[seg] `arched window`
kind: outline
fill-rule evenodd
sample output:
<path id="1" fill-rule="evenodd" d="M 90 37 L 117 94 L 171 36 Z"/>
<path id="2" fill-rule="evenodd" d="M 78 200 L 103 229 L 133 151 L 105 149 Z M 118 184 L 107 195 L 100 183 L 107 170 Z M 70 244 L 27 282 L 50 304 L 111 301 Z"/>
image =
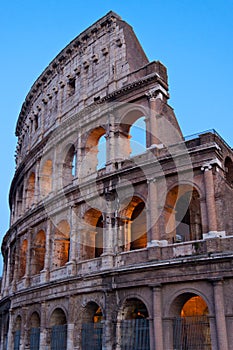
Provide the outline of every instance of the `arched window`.
<path id="1" fill-rule="evenodd" d="M 35 174 L 36 173 L 32 172 L 29 177 L 28 180 L 26 192 L 26 207 L 29 208 L 31 207 L 34 202 L 35 188 Z"/>
<path id="2" fill-rule="evenodd" d="M 136 155 L 141 154 L 146 151 L 146 133 L 145 118 L 143 117 L 141 117 L 137 119 L 130 128 L 130 140 L 131 156 L 135 156 Z"/>
<path id="3" fill-rule="evenodd" d="M 226 157 L 224 165 L 225 165 L 225 174 L 227 182 L 231 185 L 233 185 L 233 161 L 228 157 Z"/>
<path id="4" fill-rule="evenodd" d="M 174 304 L 174 312 L 178 313 L 173 322 L 173 343 L 174 349 L 178 348 L 183 349 L 183 348 L 192 349 L 205 349 L 210 350 L 212 349 L 211 342 L 210 327 L 208 315 L 209 313 L 207 305 L 203 299 L 199 296 L 191 293 L 185 293 L 175 299 Z"/>
<path id="5" fill-rule="evenodd" d="M 146 150 L 146 139 L 147 135 L 144 114 L 139 110 L 132 110 L 127 113 L 122 119 L 121 123 L 119 126 L 119 131 L 117 137 L 115 141 L 116 147 L 116 154 L 117 158 L 124 159 L 140 154 L 144 153 Z"/>
<path id="6" fill-rule="evenodd" d="M 97 166 L 97 170 L 104 168 L 106 164 L 106 136 L 104 135 L 102 135 L 99 140 L 98 143 L 98 147 L 97 162 L 98 160 Z"/>
<path id="7" fill-rule="evenodd" d="M 122 307 L 118 316 L 120 327 L 118 331 L 117 337 L 120 344 L 120 348 L 124 350 L 139 350 L 143 349 L 146 350 L 150 350 L 149 322 L 148 312 L 146 307 L 144 303 L 140 300 L 136 298 L 127 299 Z"/>
<path id="8" fill-rule="evenodd" d="M 100 257 L 103 252 L 103 219 L 102 214 L 101 212 L 97 210 L 92 208 L 87 211 L 84 216 L 84 221 L 86 222 L 86 226 L 82 236 L 82 251 L 83 259 L 90 259 Z"/>
<path id="9" fill-rule="evenodd" d="M 40 348 L 40 318 L 37 312 L 35 312 L 31 315 L 30 322 L 30 326 L 29 324 L 30 330 L 30 350 L 39 350 Z"/>
<path id="10" fill-rule="evenodd" d="M 76 176 L 76 165 L 77 167 L 76 161 L 77 161 L 75 148 L 73 144 L 68 150 L 68 151 L 66 155 L 65 160 L 63 164 L 63 186 L 66 186 L 70 184 L 75 176 Z"/>
<path id="11" fill-rule="evenodd" d="M 66 316 L 64 312 L 61 308 L 56 308 L 53 312 L 50 319 L 51 337 L 50 341 L 51 347 L 52 350 L 66 350 L 67 348 L 67 323 Z"/>
<path id="12" fill-rule="evenodd" d="M 181 186 L 176 186 L 167 194 L 165 208 L 165 219 L 167 238 L 170 243 L 178 243 L 186 241 L 194 240 L 198 240 L 202 238 L 201 208 L 200 207 L 200 198 L 199 194 L 195 188 L 189 185 L 179 185 Z"/>
<path id="13" fill-rule="evenodd" d="M 31 271 L 32 275 L 39 274 L 42 269 L 43 271 L 44 266 L 45 252 L 45 247 L 46 241 L 45 232 L 42 230 L 40 230 L 37 234 L 33 243 L 33 247 Z"/>
<path id="14" fill-rule="evenodd" d="M 123 209 L 119 212 L 119 231 L 121 246 L 122 251 L 132 250 L 146 248 L 147 244 L 147 226 L 146 215 L 145 204 L 141 198 L 134 196 L 128 204 L 126 199 L 125 201 L 126 205 L 122 204 Z"/>
<path id="15" fill-rule="evenodd" d="M 60 221 L 55 230 L 54 240 L 53 261 L 53 268 L 56 268 L 64 266 L 69 260 L 69 256 L 70 238 L 70 226 L 68 222 L 65 220 L 61 220 L 63 221 Z"/>
<path id="16" fill-rule="evenodd" d="M 19 186 L 19 189 L 17 195 L 17 216 L 20 217 L 18 216 L 22 215 L 23 201 L 23 185 Z"/>
<path id="17" fill-rule="evenodd" d="M 19 268 L 19 278 L 21 278 L 25 275 L 26 271 L 27 255 L 28 243 L 29 242 L 25 239 L 22 243 L 20 250 Z"/>
<path id="18" fill-rule="evenodd" d="M 103 127 L 99 127 L 91 131 L 87 139 L 85 147 L 85 153 L 83 156 L 83 158 L 81 166 L 79 170 L 80 172 L 80 177 L 84 178 L 89 175 L 95 173 L 97 169 L 101 169 L 100 168 L 103 164 L 106 158 L 105 159 L 104 153 L 106 153 L 106 146 L 105 141 L 102 137 L 106 133 L 104 128 Z"/>
<path id="19" fill-rule="evenodd" d="M 7 267 L 10 269 L 10 282 L 12 282 L 14 277 L 15 269 L 16 253 L 16 246 L 15 244 L 11 246 L 10 253 L 11 251 L 10 260 L 10 266 Z"/>
<path id="20" fill-rule="evenodd" d="M 44 197 L 48 195 L 52 190 L 52 175 L 53 169 L 52 164 L 52 160 L 49 159 L 45 161 L 42 166 L 40 176 L 40 192 L 42 197 Z"/>
<path id="21" fill-rule="evenodd" d="M 102 311 L 100 307 L 94 302 L 89 302 L 86 306 L 83 314 L 82 325 L 82 349 L 88 349 L 101 350 L 102 348 L 102 340 L 103 326 L 101 322 L 102 318 Z"/>

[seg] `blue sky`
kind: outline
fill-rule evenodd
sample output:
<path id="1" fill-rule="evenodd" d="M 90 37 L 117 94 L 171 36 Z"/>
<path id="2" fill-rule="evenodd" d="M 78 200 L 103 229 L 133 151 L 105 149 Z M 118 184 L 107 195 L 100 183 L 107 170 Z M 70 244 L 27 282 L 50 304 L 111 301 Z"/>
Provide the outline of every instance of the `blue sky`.
<path id="1" fill-rule="evenodd" d="M 69 42 L 90 25 L 111 10 L 115 11 L 132 26 L 150 60 L 159 60 L 167 66 L 169 79 L 170 93 L 170 103 L 174 109 L 185 136 L 209 129 L 215 128 L 228 143 L 233 147 L 233 100 L 232 96 L 233 92 L 233 0 L 126 0 L 88 0 L 84 1 L 76 0 L 2 0 L 0 6 L 0 13 L 1 53 L 0 57 L 1 77 L 0 91 L 1 141 L 1 176 L 0 207 L 1 211 L 0 222 L 0 237 L 4 236 L 9 224 L 8 201 L 9 186 L 14 173 L 14 156 L 16 141 L 14 134 L 17 118 L 22 104 L 32 84 L 49 63 Z"/>

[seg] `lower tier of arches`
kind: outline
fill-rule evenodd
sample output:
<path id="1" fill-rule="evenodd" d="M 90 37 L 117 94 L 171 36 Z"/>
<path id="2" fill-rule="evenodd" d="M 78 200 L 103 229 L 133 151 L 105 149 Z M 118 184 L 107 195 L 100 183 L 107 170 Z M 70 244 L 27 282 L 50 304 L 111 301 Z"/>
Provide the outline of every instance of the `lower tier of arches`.
<path id="1" fill-rule="evenodd" d="M 114 284 L 111 277 L 106 278 L 103 283 L 100 278 L 92 281 L 88 288 L 79 289 L 75 290 L 75 281 L 73 291 L 67 292 L 67 285 L 64 281 L 57 285 L 48 287 L 40 291 L 33 290 L 12 297 L 11 305 L 5 301 L 1 302 L 1 338 L 0 349 L 29 350 L 159 350 L 233 350 L 233 344 L 232 328 L 233 324 L 233 315 L 228 311 L 233 309 L 233 300 L 228 298 L 233 286 L 233 280 L 229 279 L 224 280 L 213 278 L 208 280 L 157 284 L 155 280 L 151 279 L 151 283 L 138 283 L 135 279 L 135 286 L 126 286 L 128 278 L 123 276 L 121 282 L 121 288 Z"/>

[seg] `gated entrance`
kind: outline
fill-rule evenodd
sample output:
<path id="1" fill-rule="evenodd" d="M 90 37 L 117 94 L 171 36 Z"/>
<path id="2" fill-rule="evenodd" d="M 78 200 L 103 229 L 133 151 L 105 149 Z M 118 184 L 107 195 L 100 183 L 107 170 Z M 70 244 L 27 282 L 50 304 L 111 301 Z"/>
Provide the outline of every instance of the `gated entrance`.
<path id="1" fill-rule="evenodd" d="M 103 328 L 102 323 L 84 323 L 86 324 L 82 324 L 82 350 L 90 350 L 88 349 L 95 350 L 102 350 L 102 340 Z"/>
<path id="2" fill-rule="evenodd" d="M 30 333 L 30 350 L 39 350 L 40 342 L 40 328 L 31 328 Z"/>
<path id="3" fill-rule="evenodd" d="M 118 324 L 119 326 L 117 329 L 117 342 L 119 345 L 119 349 L 124 350 L 150 350 L 149 317 L 147 309 L 144 303 L 140 300 L 136 298 L 132 298 L 125 300 L 124 304 L 123 304 L 119 314 Z"/>
<path id="4" fill-rule="evenodd" d="M 212 349 L 211 345 L 210 330 L 209 320 L 208 320 L 207 316 L 190 316 L 188 317 L 179 317 L 174 319 L 173 328 L 173 340 L 174 338 L 173 344 L 174 350 L 210 350 Z"/>
<path id="5" fill-rule="evenodd" d="M 14 350 L 19 350 L 20 348 L 20 342 L 21 332 L 20 330 L 16 330 L 14 334 Z"/>
<path id="6" fill-rule="evenodd" d="M 121 345 L 121 350 L 150 350 L 149 335 L 149 320 L 145 319 L 132 319 L 130 320 L 123 320 L 120 325 L 121 339 L 120 343 Z"/>
<path id="7" fill-rule="evenodd" d="M 51 334 L 50 335 L 50 343 L 51 345 L 50 350 L 66 350 L 67 348 L 67 325 L 66 316 L 64 312 L 61 308 L 56 308 L 53 312 L 50 319 Z"/>
<path id="8" fill-rule="evenodd" d="M 102 318 L 102 311 L 98 304 L 94 302 L 90 302 L 85 306 L 85 311 L 83 315 L 83 322 L 81 328 L 82 350 L 102 350 L 103 327 Z"/>
<path id="9" fill-rule="evenodd" d="M 66 350 L 67 340 L 67 326 L 65 325 L 55 325 L 57 326 L 53 326 L 51 332 L 51 350 Z"/>

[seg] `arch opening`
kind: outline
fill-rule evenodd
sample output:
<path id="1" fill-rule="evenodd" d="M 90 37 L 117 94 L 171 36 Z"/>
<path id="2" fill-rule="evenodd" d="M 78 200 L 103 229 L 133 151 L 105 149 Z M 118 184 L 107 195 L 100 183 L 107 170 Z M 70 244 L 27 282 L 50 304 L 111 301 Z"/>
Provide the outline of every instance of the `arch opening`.
<path id="1" fill-rule="evenodd" d="M 66 350 L 67 348 L 67 323 L 66 316 L 64 312 L 61 308 L 56 308 L 53 312 L 50 318 L 51 337 L 50 341 L 51 345 L 51 349 L 56 350 Z"/>
<path id="2" fill-rule="evenodd" d="M 140 197 L 134 196 L 126 206 L 120 211 L 119 216 L 119 227 L 120 249 L 124 251 L 146 248 L 147 244 L 147 229 L 146 210 L 144 201 Z"/>
<path id="3" fill-rule="evenodd" d="M 70 239 L 70 227 L 69 223 L 65 220 L 61 220 L 58 224 L 55 229 L 54 237 L 53 258 L 53 268 L 58 268 L 64 266 L 69 260 Z"/>
<path id="4" fill-rule="evenodd" d="M 119 133 L 116 141 L 118 157 L 124 159 L 135 156 L 141 154 L 145 152 L 147 147 L 147 134 L 145 121 L 145 117 L 144 113 L 140 110 L 135 109 L 130 111 L 124 116 L 120 125 L 119 126 Z"/>
<path id="5" fill-rule="evenodd" d="M 84 216 L 84 220 L 86 224 L 85 229 L 83 232 L 82 239 L 82 255 L 83 259 L 89 259 L 96 258 L 101 256 L 103 252 L 103 218 L 102 213 L 98 210 L 92 208 L 88 210 L 87 211 Z"/>
<path id="6" fill-rule="evenodd" d="M 101 307 L 100 309 L 99 305 L 94 302 L 89 302 L 86 306 L 83 315 L 81 331 L 82 345 L 82 349 L 88 349 L 101 350 L 102 348 L 102 344 L 103 326 L 102 321 L 101 323 L 103 317 Z"/>
<path id="7" fill-rule="evenodd" d="M 44 163 L 41 170 L 40 179 L 40 193 L 42 197 L 42 198 L 48 195 L 52 190 L 52 178 L 53 168 L 52 161 L 51 159 L 47 159 Z"/>
<path id="8" fill-rule="evenodd" d="M 19 350 L 20 348 L 21 332 L 21 325 L 22 321 L 21 316 L 18 315 L 16 318 L 15 322 L 14 333 L 14 350 Z"/>
<path id="9" fill-rule="evenodd" d="M 76 150 L 75 149 L 74 145 L 71 145 L 68 150 L 63 164 L 62 179 L 63 183 L 63 187 L 64 187 L 70 184 L 75 176 L 76 176 L 77 158 Z"/>
<path id="10" fill-rule="evenodd" d="M 118 340 L 121 349 L 128 350 L 150 350 L 149 322 L 149 317 L 147 308 L 145 304 L 140 300 L 136 298 L 130 298 L 125 301 L 118 316 L 119 321 L 119 325 L 117 335 Z"/>
<path id="11" fill-rule="evenodd" d="M 94 173 L 98 170 L 103 167 L 103 165 L 106 161 L 106 132 L 104 128 L 100 126 L 90 132 L 85 145 L 85 154 L 83 155 L 83 159 L 81 169 L 80 168 L 82 178 Z"/>
<path id="12" fill-rule="evenodd" d="M 225 170 L 225 176 L 228 183 L 232 186 L 233 184 L 233 161 L 229 158 L 231 157 L 226 157 L 224 164 Z"/>
<path id="13" fill-rule="evenodd" d="M 134 122 L 130 128 L 130 144 L 131 152 L 130 156 L 132 157 L 143 153 L 146 151 L 146 132 L 145 117 L 143 116 L 141 117 L 140 117 Z"/>
<path id="14" fill-rule="evenodd" d="M 168 192 L 166 199 L 165 208 L 165 220 L 167 240 L 171 243 L 179 243 L 187 241 L 197 240 L 202 239 L 202 227 L 201 216 L 200 197 L 198 191 L 193 187 L 189 185 L 180 185 L 176 186 Z"/>
<path id="15" fill-rule="evenodd" d="M 30 325 L 29 323 L 30 331 L 30 350 L 39 350 L 40 348 L 40 318 L 37 312 L 33 312 L 33 313 L 30 318 Z"/>
<path id="16" fill-rule="evenodd" d="M 36 173 L 32 172 L 29 177 L 28 180 L 26 192 L 26 207 L 29 208 L 34 204 L 35 188 L 35 174 Z"/>
<path id="17" fill-rule="evenodd" d="M 19 278 L 21 278 L 25 275 L 26 271 L 27 255 L 28 243 L 29 242 L 25 239 L 22 243 L 20 250 L 19 268 Z"/>
<path id="18" fill-rule="evenodd" d="M 39 274 L 42 269 L 43 271 L 44 266 L 45 254 L 46 236 L 44 231 L 42 230 L 40 230 L 37 234 L 33 245 L 32 254 L 32 262 L 31 271 L 32 275 L 34 275 Z"/>
<path id="19" fill-rule="evenodd" d="M 212 349 L 211 342 L 210 325 L 208 316 L 209 312 L 208 307 L 205 301 L 200 296 L 190 293 L 186 293 L 176 298 L 174 302 L 175 305 L 176 315 L 173 322 L 173 345 L 174 349 L 178 348 L 185 349 L 203 349 L 210 350 Z"/>

